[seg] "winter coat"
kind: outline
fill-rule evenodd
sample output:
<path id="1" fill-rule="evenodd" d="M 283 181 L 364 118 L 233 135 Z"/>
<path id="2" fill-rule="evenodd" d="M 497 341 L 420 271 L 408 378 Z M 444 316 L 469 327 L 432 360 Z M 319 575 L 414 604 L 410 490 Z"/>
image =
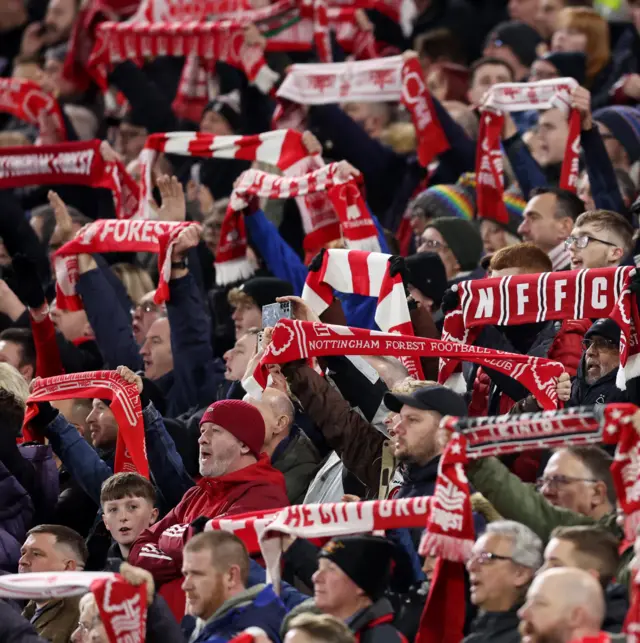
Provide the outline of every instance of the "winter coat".
<path id="1" fill-rule="evenodd" d="M 392 625 L 394 614 L 391 604 L 387 598 L 380 598 L 370 606 L 352 616 L 347 623 L 356 636 L 356 640 L 360 643 L 407 643 L 406 638 Z"/>
<path id="2" fill-rule="evenodd" d="M 71 635 L 78 626 L 80 597 L 68 597 L 63 599 L 54 599 L 47 603 L 43 611 L 33 620 L 36 609 L 35 602 L 30 601 L 22 612 L 23 616 L 30 621 L 39 635 L 51 643 L 68 643 Z"/>
<path id="3" fill-rule="evenodd" d="M 304 504 L 309 504 L 325 502 L 340 502 L 344 494 L 343 481 L 342 483 L 343 464 L 337 453 L 333 451 L 329 455 L 309 485 L 304 500 Z"/>
<path id="4" fill-rule="evenodd" d="M 45 640 L 39 637 L 34 628 L 14 607 L 4 600 L 0 600 L 0 640 L 4 643 L 46 643 Z"/>
<path id="5" fill-rule="evenodd" d="M 611 633 L 621 633 L 629 606 L 629 595 L 626 587 L 618 583 L 610 583 L 606 588 L 604 593 L 605 599 L 605 618 L 602 625 L 602 630 Z"/>
<path id="6" fill-rule="evenodd" d="M 260 627 L 272 641 L 280 641 L 279 635 L 280 627 L 286 613 L 285 607 L 279 597 L 275 594 L 271 585 L 260 584 L 249 588 L 236 596 L 228 600 L 203 624 L 199 623 L 190 639 L 190 643 L 225 643 L 244 630 L 249 627 Z"/>
<path id="7" fill-rule="evenodd" d="M 517 605 L 507 612 L 482 612 L 476 617 L 472 623 L 469 635 L 463 641 L 463 643 L 520 643 L 520 636 L 518 631 L 519 621 L 517 612 L 521 605 Z"/>
<path id="8" fill-rule="evenodd" d="M 625 402 L 629 401 L 629 394 L 630 388 L 624 391 L 617 388 L 616 383 L 616 378 L 619 370 L 616 368 L 593 383 L 589 385 L 586 380 L 585 365 L 585 357 L 582 357 L 576 378 L 572 381 L 571 396 L 567 404 L 567 407 L 588 405 L 601 406 L 608 403 L 621 402 Z"/>

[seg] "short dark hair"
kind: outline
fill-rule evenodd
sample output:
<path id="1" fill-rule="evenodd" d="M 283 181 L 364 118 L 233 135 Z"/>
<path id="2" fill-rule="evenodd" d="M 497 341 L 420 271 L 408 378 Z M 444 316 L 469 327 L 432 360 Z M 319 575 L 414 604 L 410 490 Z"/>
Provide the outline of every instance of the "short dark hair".
<path id="1" fill-rule="evenodd" d="M 64 525 L 50 524 L 41 524 L 34 527 L 27 532 L 27 537 L 34 534 L 50 534 L 54 536 L 56 543 L 67 546 L 73 553 L 77 561 L 84 567 L 88 558 L 88 550 L 85 542 L 82 536 L 74 530 Z"/>
<path id="2" fill-rule="evenodd" d="M 225 571 L 234 564 L 240 568 L 240 574 L 243 585 L 247 586 L 249 575 L 249 554 L 242 540 L 230 532 L 222 531 L 206 531 L 193 537 L 185 546 L 185 552 L 194 552 L 209 551 L 211 555 L 212 565 Z"/>
<path id="3" fill-rule="evenodd" d="M 581 461 L 589 470 L 595 480 L 604 482 L 607 489 L 607 498 L 614 508 L 617 501 L 617 496 L 610 469 L 613 459 L 609 454 L 600 447 L 592 446 L 570 446 L 566 448 L 569 453 Z"/>
<path id="4" fill-rule="evenodd" d="M 555 187 L 539 187 L 532 190 L 529 195 L 529 200 L 536 196 L 540 196 L 546 194 L 551 194 L 555 196 L 557 200 L 556 209 L 554 215 L 558 219 L 567 217 L 572 219 L 575 222 L 579 215 L 585 211 L 585 207 L 583 201 L 570 191 Z"/>
<path id="5" fill-rule="evenodd" d="M 155 506 L 156 498 L 156 491 L 154 485 L 147 479 L 138 473 L 132 472 L 122 472 L 113 475 L 103 482 L 100 495 L 100 504 L 103 506 L 105 502 L 131 497 L 137 497 L 144 498 Z"/>
<path id="6" fill-rule="evenodd" d="M 0 340 L 14 343 L 19 345 L 21 350 L 20 363 L 20 367 L 27 365 L 32 366 L 35 374 L 36 358 L 36 351 L 32 331 L 25 328 L 8 328 L 0 333 Z"/>
<path id="7" fill-rule="evenodd" d="M 415 41 L 415 48 L 418 52 L 420 57 L 427 57 L 434 62 L 439 62 L 448 61 L 464 65 L 467 62 L 460 46 L 458 37 L 454 35 L 452 31 L 446 28 L 437 28 L 417 37 Z"/>
<path id="8" fill-rule="evenodd" d="M 469 84 L 472 85 L 475 79 L 475 75 L 480 68 L 486 65 L 499 65 L 505 67 L 509 72 L 511 77 L 511 81 L 515 80 L 515 72 L 512 66 L 506 61 L 496 57 L 487 56 L 480 58 L 473 63 L 470 68 Z"/>
<path id="9" fill-rule="evenodd" d="M 574 526 L 558 527 L 553 530 L 550 537 L 570 542 L 574 546 L 581 568 L 586 570 L 591 569 L 597 570 L 602 587 L 606 588 L 616 575 L 620 563 L 619 540 L 608 530 L 602 527 L 583 526 Z"/>

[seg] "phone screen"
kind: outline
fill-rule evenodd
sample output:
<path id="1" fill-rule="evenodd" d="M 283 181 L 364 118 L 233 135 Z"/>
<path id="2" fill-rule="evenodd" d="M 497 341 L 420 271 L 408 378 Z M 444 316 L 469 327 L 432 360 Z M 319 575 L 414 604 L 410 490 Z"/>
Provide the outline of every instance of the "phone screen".
<path id="1" fill-rule="evenodd" d="M 282 303 L 276 303 L 263 306 L 262 311 L 262 328 L 272 327 L 275 326 L 278 321 L 283 318 L 291 319 L 292 317 L 290 302 L 286 302 Z"/>

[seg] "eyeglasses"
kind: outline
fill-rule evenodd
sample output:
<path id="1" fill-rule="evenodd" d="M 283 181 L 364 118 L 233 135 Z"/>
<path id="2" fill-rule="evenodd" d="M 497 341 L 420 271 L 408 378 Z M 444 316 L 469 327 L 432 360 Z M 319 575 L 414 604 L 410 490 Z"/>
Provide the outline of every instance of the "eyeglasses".
<path id="1" fill-rule="evenodd" d="M 141 304 L 138 304 L 131 309 L 130 311 L 132 315 L 139 311 L 142 313 L 158 312 L 161 308 L 152 301 L 148 301 Z"/>
<path id="2" fill-rule="evenodd" d="M 427 248 L 435 250 L 442 249 L 448 249 L 447 245 L 435 240 L 427 239 L 429 240 L 423 240 L 421 244 Z"/>
<path id="3" fill-rule="evenodd" d="M 592 346 L 596 351 L 604 350 L 608 350 L 615 351 L 619 350 L 619 345 L 615 342 L 611 340 L 601 337 L 595 337 L 592 339 L 586 339 L 582 341 L 582 346 L 584 351 L 589 350 Z"/>
<path id="4" fill-rule="evenodd" d="M 470 565 L 477 562 L 479 565 L 483 566 L 495 561 L 501 560 L 506 561 L 512 561 L 512 557 L 499 555 L 491 552 L 478 552 L 476 553 L 472 553 L 468 560 L 467 564 Z"/>
<path id="5" fill-rule="evenodd" d="M 577 236 L 570 236 L 564 241 L 566 250 L 575 244 L 576 248 L 581 249 L 586 248 L 588 244 L 592 241 L 598 242 L 607 245 L 614 247 L 618 247 L 616 244 L 600 239 L 591 236 L 586 234 L 584 234 Z"/>
<path id="6" fill-rule="evenodd" d="M 561 487 L 578 482 L 586 482 L 595 483 L 597 480 L 587 478 L 583 478 L 560 475 L 551 475 L 553 476 L 540 477 L 536 482 L 535 486 L 537 491 L 541 491 L 545 486 L 552 490 L 556 490 Z"/>

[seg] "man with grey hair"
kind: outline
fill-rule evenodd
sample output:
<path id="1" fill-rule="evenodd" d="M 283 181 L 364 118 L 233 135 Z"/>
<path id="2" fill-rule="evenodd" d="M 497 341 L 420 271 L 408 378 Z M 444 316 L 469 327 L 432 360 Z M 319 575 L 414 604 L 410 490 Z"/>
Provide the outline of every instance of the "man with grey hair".
<path id="1" fill-rule="evenodd" d="M 471 603 L 479 609 L 479 614 L 472 624 L 470 634 L 464 639 L 464 643 L 520 643 L 518 611 L 522 604 L 528 587 L 542 562 L 542 543 L 539 537 L 525 525 L 512 521 L 503 520 L 490 523 L 485 532 L 475 543 L 467 565 L 469 575 Z"/>

